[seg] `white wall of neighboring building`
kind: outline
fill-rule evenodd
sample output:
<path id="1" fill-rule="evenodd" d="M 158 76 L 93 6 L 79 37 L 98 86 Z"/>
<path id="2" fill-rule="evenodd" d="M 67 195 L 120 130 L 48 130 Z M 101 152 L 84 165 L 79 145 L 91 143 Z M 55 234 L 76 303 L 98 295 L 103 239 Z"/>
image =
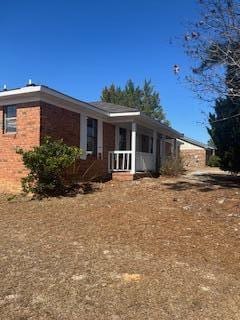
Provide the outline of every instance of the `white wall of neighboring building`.
<path id="1" fill-rule="evenodd" d="M 205 149 L 199 146 L 197 146 L 188 142 L 178 139 L 178 140 L 181 144 L 180 145 L 180 150 L 203 150 Z"/>

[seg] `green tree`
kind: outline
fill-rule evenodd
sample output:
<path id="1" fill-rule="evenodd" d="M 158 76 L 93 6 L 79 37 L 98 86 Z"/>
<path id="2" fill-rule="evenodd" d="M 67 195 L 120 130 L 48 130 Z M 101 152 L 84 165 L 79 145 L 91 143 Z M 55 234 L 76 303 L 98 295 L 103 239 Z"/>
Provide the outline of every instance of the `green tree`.
<path id="1" fill-rule="evenodd" d="M 217 153 L 220 158 L 220 167 L 221 169 L 235 173 L 240 173 L 240 107 L 240 103 L 239 99 L 233 99 L 228 97 L 224 99 L 218 99 L 215 104 L 214 110 L 215 112 L 209 114 L 209 118 L 210 128 L 207 129 L 217 149 Z"/>
<path id="2" fill-rule="evenodd" d="M 202 0 L 198 1 L 200 6 L 199 17 L 194 21 L 188 25 L 188 29 L 184 37 L 184 45 L 186 53 L 191 57 L 191 71 L 187 79 L 190 83 L 193 90 L 197 93 L 198 97 L 209 100 L 215 100 L 214 112 L 209 115 L 210 128 L 208 128 L 210 134 L 217 149 L 217 153 L 220 158 L 220 168 L 236 173 L 240 171 L 240 125 L 239 121 L 240 103 L 240 47 L 239 43 L 240 35 L 240 11 L 239 0 Z"/>
<path id="3" fill-rule="evenodd" d="M 215 148 L 215 145 L 212 138 L 210 138 L 207 143 L 208 146 L 214 148 Z"/>
<path id="4" fill-rule="evenodd" d="M 154 90 L 154 86 L 152 85 L 151 80 L 145 80 L 143 86 L 144 87 L 136 86 L 130 78 L 123 89 L 120 87 L 113 84 L 108 87 L 106 87 L 102 90 L 101 101 L 117 104 L 126 106 L 132 108 L 136 108 L 144 113 L 148 115 L 156 120 L 160 121 L 167 125 L 170 125 L 169 121 L 166 118 L 166 116 L 160 103 L 160 98 L 158 92 Z"/>

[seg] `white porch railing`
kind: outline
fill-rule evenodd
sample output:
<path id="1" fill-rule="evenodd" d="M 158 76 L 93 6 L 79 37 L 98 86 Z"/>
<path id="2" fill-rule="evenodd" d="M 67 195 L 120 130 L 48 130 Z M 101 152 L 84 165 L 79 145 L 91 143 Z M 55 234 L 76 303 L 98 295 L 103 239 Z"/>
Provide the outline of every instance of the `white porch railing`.
<path id="1" fill-rule="evenodd" d="M 110 151 L 108 154 L 108 168 L 109 172 L 118 171 L 131 171 L 131 169 L 132 151 Z M 136 152 L 136 171 L 153 171 L 155 170 L 155 166 L 154 157 L 153 153 Z"/>
<path id="2" fill-rule="evenodd" d="M 109 172 L 116 171 L 131 171 L 131 161 L 132 151 L 110 151 L 108 154 L 108 168 Z"/>
<path id="3" fill-rule="evenodd" d="M 136 171 L 155 171 L 154 153 L 137 152 L 136 153 Z"/>

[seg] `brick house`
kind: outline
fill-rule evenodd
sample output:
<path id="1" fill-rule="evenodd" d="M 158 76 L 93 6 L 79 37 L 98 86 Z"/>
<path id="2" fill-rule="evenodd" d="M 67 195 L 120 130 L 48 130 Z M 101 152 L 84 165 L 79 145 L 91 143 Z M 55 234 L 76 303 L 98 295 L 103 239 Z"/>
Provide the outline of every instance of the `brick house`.
<path id="1" fill-rule="evenodd" d="M 179 151 L 182 158 L 184 162 L 185 168 L 190 169 L 201 168 L 207 165 L 209 158 L 212 154 L 215 154 L 215 149 L 207 145 L 193 139 L 183 136 L 182 138 L 177 140 L 179 147 Z"/>
<path id="2" fill-rule="evenodd" d="M 139 173 L 150 171 L 158 171 L 166 156 L 177 153 L 177 138 L 182 137 L 179 132 L 147 116 L 135 109 L 102 102 L 86 103 L 45 86 L 29 85 L 23 88 L 1 91 L 0 93 L 0 188 L 6 191 L 12 191 L 20 188 L 20 179 L 27 174 L 20 155 L 16 154 L 16 147 L 27 149 L 40 145 L 43 137 L 48 136 L 58 139 L 62 139 L 69 145 L 80 146 L 84 152 L 80 161 L 77 174 L 86 178 L 98 177 L 110 174 L 117 179 L 133 179 Z"/>

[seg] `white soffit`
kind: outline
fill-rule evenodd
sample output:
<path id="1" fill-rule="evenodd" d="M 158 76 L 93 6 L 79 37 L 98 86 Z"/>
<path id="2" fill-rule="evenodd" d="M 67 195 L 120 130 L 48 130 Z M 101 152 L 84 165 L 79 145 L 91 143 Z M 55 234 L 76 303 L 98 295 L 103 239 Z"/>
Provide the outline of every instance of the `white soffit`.
<path id="1" fill-rule="evenodd" d="M 85 113 L 90 116 L 97 113 L 99 118 L 105 118 L 109 115 L 100 109 L 87 103 L 71 97 L 49 88 L 42 86 L 29 86 L 18 89 L 10 90 L 0 92 L 0 105 L 23 103 L 33 102 L 40 101 L 58 106 L 71 111 L 79 113 Z"/>
<path id="2" fill-rule="evenodd" d="M 183 135 L 182 134 L 171 128 L 143 114 L 139 111 L 110 113 L 103 110 L 91 104 L 71 97 L 67 95 L 45 86 L 27 86 L 22 88 L 10 90 L 0 92 L 0 105 L 8 105 L 12 104 L 33 102 L 37 101 L 41 101 L 58 106 L 65 109 L 75 112 L 84 114 L 88 116 L 96 117 L 113 123 L 114 121 L 119 122 L 117 121 L 121 120 L 125 122 L 131 121 L 135 121 L 159 132 L 163 132 L 172 136 L 179 138 Z"/>

